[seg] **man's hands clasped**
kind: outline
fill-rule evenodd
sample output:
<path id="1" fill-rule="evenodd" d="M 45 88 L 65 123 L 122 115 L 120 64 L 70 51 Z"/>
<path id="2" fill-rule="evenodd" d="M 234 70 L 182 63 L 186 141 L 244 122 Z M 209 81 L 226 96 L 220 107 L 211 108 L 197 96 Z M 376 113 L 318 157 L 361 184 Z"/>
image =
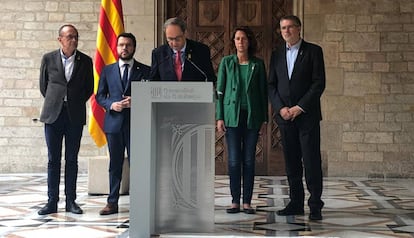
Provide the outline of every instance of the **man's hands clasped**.
<path id="1" fill-rule="evenodd" d="M 120 112 L 125 108 L 130 108 L 131 106 L 131 97 L 129 96 L 124 96 L 124 97 L 121 101 L 113 102 L 111 106 L 111 110 L 118 112 Z"/>
<path id="2" fill-rule="evenodd" d="M 292 121 L 303 112 L 301 108 L 297 105 L 290 108 L 288 107 L 282 107 L 284 108 L 280 109 L 280 114 L 284 120 L 288 120 Z"/>

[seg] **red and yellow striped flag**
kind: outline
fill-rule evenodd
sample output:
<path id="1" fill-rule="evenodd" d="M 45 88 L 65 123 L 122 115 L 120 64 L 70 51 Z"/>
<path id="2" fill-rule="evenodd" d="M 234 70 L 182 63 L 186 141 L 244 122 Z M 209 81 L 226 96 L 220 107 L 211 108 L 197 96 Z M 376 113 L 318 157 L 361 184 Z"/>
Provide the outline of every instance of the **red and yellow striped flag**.
<path id="1" fill-rule="evenodd" d="M 105 110 L 95 101 L 95 96 L 97 92 L 101 71 L 105 65 L 116 62 L 118 59 L 116 47 L 117 36 L 124 31 L 123 13 L 121 0 L 102 0 L 100 10 L 99 24 L 97 32 L 97 47 L 94 61 L 94 94 L 90 97 L 91 109 L 88 130 L 96 145 L 100 147 L 106 144 L 106 138 L 103 130 Z"/>

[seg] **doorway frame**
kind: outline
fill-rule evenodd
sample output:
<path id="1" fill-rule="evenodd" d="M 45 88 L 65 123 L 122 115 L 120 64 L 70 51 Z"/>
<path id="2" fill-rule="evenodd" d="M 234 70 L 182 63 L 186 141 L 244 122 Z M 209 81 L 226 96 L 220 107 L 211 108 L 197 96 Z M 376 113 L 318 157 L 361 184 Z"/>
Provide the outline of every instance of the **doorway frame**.
<path id="1" fill-rule="evenodd" d="M 164 22 L 166 19 L 166 11 L 168 3 L 168 2 L 172 2 L 169 0 L 155 0 L 154 3 L 154 18 L 155 26 L 154 24 L 155 29 L 154 31 L 155 47 L 158 47 L 164 44 L 165 40 L 165 36 L 163 30 L 163 26 Z M 304 36 L 304 30 L 305 26 L 304 17 L 304 0 L 291 0 L 293 1 L 292 6 L 293 4 L 293 14 L 297 16 L 301 19 L 302 22 L 301 35 Z"/>

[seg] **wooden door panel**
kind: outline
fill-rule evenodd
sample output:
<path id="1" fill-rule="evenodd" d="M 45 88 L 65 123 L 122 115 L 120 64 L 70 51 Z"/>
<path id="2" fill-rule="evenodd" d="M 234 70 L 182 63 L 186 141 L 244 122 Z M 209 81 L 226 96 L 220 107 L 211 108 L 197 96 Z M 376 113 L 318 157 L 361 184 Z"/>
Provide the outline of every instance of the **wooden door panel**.
<path id="1" fill-rule="evenodd" d="M 277 46 L 283 42 L 283 40 L 278 32 L 278 24 L 280 17 L 292 12 L 292 0 L 171 0 L 165 0 L 164 5 L 166 8 L 166 18 L 175 17 L 179 17 L 186 20 L 188 29 L 187 34 L 189 38 L 202 42 L 210 47 L 212 64 L 216 71 L 223 56 L 234 53 L 231 48 L 231 39 L 232 30 L 237 26 L 249 26 L 255 33 L 256 38 L 258 42 L 258 49 L 257 56 L 264 59 L 267 67 L 268 67 L 272 50 Z M 260 136 L 256 149 L 256 175 L 284 175 L 284 162 L 280 140 L 280 134 L 276 123 L 273 118 L 273 112 L 270 106 L 269 115 L 270 120 L 265 134 Z M 216 174 L 227 174 L 227 154 L 224 134 L 223 136 L 216 133 L 215 160 Z"/>

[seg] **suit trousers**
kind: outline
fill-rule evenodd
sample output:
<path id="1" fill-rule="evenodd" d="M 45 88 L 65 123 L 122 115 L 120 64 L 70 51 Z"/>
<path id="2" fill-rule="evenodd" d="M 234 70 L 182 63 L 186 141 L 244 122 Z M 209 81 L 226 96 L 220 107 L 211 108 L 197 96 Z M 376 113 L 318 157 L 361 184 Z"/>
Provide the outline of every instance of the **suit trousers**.
<path id="1" fill-rule="evenodd" d="M 48 177 L 47 181 L 48 185 L 48 202 L 53 203 L 57 203 L 59 200 L 59 190 L 61 167 L 62 148 L 63 136 L 65 139 L 65 174 L 64 176 L 66 201 L 76 201 L 76 188 L 78 169 L 78 154 L 80 146 L 83 128 L 83 125 L 74 125 L 70 120 L 66 106 L 64 106 L 60 114 L 55 122 L 51 124 L 45 124 L 45 135 L 48 152 Z"/>
<path id="2" fill-rule="evenodd" d="M 308 204 L 311 210 L 323 209 L 322 208 L 324 204 L 321 199 L 323 183 L 322 178 L 321 158 L 320 149 L 320 125 L 318 121 L 313 127 L 304 129 L 298 126 L 295 121 L 279 124 L 281 134 L 282 142 L 286 165 L 286 170 L 290 192 L 289 192 L 291 205 L 298 207 L 303 207 L 304 203 L 304 189 L 302 180 L 303 174 L 303 168 L 305 172 L 305 180 L 310 196 L 308 200 Z"/>
<path id="3" fill-rule="evenodd" d="M 127 151 L 127 157 L 129 162 L 130 154 L 130 129 L 128 125 L 123 125 L 121 132 L 117 133 L 106 133 L 106 135 L 110 157 L 109 172 L 109 176 L 110 192 L 106 202 L 113 204 L 117 204 L 119 199 L 119 194 L 122 176 L 122 172 L 125 155 L 125 148 Z"/>

